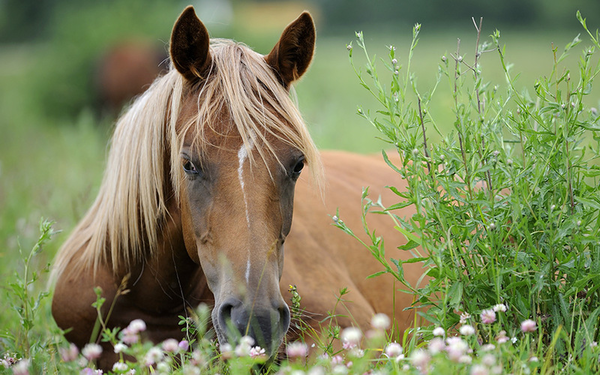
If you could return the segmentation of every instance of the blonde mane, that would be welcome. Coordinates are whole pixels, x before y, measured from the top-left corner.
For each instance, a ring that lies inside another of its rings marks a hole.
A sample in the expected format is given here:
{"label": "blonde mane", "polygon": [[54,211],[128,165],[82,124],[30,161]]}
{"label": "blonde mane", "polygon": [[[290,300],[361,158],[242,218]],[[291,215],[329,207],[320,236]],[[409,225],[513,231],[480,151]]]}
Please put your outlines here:
{"label": "blonde mane", "polygon": [[[172,193],[177,200],[183,177],[179,154],[185,134],[191,129],[196,137],[195,143],[202,146],[206,127],[212,125],[223,109],[227,110],[232,123],[247,148],[252,144],[262,144],[257,149],[263,160],[268,154],[277,155],[269,139],[276,138],[302,151],[317,183],[321,183],[322,168],[318,152],[289,93],[279,82],[274,72],[262,56],[243,45],[226,40],[212,40],[211,47],[212,67],[197,89],[191,88],[174,68],[154,82],[151,86],[118,121],[112,140],[104,177],[96,200],[59,251],[53,271],[54,280],[69,267],[88,268],[95,272],[102,265],[116,273],[129,270],[132,265],[156,253],[161,226],[170,217],[166,203]],[[198,115],[180,129],[176,127],[183,101],[189,93],[197,93]],[[170,170],[165,170],[165,158],[169,158]]]}

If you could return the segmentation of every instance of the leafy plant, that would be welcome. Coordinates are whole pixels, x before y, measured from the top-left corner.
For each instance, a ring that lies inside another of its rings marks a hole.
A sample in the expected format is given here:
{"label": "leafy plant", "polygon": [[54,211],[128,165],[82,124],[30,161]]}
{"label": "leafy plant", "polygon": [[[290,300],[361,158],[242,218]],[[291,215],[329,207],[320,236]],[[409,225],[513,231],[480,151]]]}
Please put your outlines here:
{"label": "leafy plant", "polygon": [[[590,32],[579,12],[578,18],[594,45],[583,49],[577,72],[562,67],[561,62],[581,41],[578,36],[560,53],[555,47],[553,70],[535,82],[534,93],[518,90],[497,31],[491,35],[491,42],[480,42],[482,22],[476,23],[477,43],[473,61],[468,64],[458,42],[456,52],[441,58],[437,83],[427,92],[421,91],[410,69],[411,59],[418,40],[421,25],[414,27],[405,70],[398,62],[395,47],[390,46],[387,58],[383,62],[386,74],[379,74],[376,58],[368,53],[362,33],[357,33],[357,45],[367,58],[364,71],[354,65],[354,48],[349,44],[350,59],[361,85],[375,97],[381,107],[374,112],[360,108],[357,113],[379,130],[384,140],[394,147],[400,158],[400,164],[393,164],[385,151],[383,157],[390,167],[406,181],[406,189],[389,187],[398,197],[398,203],[388,207],[368,198],[368,190],[363,193],[365,219],[367,212],[389,215],[397,229],[406,236],[408,242],[397,250],[413,252],[414,260],[425,264],[429,284],[420,288],[412,287],[420,304],[429,308],[419,312],[431,325],[420,332],[429,337],[436,326],[452,331],[497,303],[508,307],[508,313],[502,314],[496,330],[480,330],[476,333],[483,342],[492,342],[501,330],[513,336],[519,331],[520,322],[531,318],[541,329],[539,341],[531,344],[548,350],[567,364],[587,344],[598,340],[600,269],[599,216],[600,138],[597,109],[585,107],[600,66],[594,55],[600,46],[598,35]],[[450,133],[442,132],[428,108],[445,79],[448,83],[455,117]],[[365,245],[384,267],[382,272],[391,274],[408,286],[402,271],[403,260],[384,258],[383,242],[363,219],[372,243]],[[484,82],[480,60],[485,52],[497,51],[508,84],[505,90]],[[396,210],[411,206],[413,216],[403,218]],[[335,224],[353,236],[353,231],[340,220]],[[432,132],[441,141],[431,142]]]}

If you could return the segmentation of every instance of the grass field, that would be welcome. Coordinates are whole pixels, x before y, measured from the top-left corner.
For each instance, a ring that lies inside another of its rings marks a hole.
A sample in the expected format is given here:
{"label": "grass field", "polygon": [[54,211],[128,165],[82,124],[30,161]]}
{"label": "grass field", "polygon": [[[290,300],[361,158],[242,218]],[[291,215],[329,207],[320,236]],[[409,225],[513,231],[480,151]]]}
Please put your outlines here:
{"label": "grass field", "polygon": [[[65,119],[46,118],[36,105],[36,86],[42,82],[35,71],[45,45],[0,47],[0,60],[3,66],[0,75],[0,306],[8,306],[7,287],[15,272],[21,272],[23,266],[19,248],[27,253],[37,240],[40,217],[55,221],[55,229],[63,231],[46,248],[34,265],[40,268],[51,261],[57,248],[94,199],[102,174],[112,124],[98,122],[90,110],[83,107],[77,117]],[[315,60],[307,76],[298,85],[296,90],[301,110],[318,146],[323,149],[343,149],[363,153],[376,152],[387,145],[376,138],[376,131],[356,115],[357,106],[372,107],[374,100],[360,86],[348,61],[347,43],[354,39],[353,35],[319,39]],[[532,90],[535,77],[549,72],[553,62],[552,43],[559,48],[559,54],[576,33],[555,33],[551,30],[528,32],[506,30],[502,39],[507,45],[506,57],[522,75],[517,82],[525,89]],[[417,77],[420,91],[429,91],[433,86],[441,57],[455,51],[457,38],[461,38],[461,52],[468,62],[473,59],[475,33],[472,29],[430,32],[424,27],[411,69]],[[386,46],[395,45],[402,65],[410,44],[411,30],[401,32],[364,34],[369,46],[377,47],[377,55],[386,56]],[[447,79],[443,79],[436,94],[438,107],[430,108],[438,126],[448,128],[452,125],[451,90]],[[501,86],[505,84],[496,52],[488,52],[481,60],[485,79]],[[18,315],[11,309],[3,308],[0,314],[0,331],[6,331],[19,326]],[[565,60],[565,66],[574,68],[579,57],[575,55]],[[42,315],[49,318],[49,298],[41,305]],[[43,277],[35,286],[36,291],[47,288]],[[43,333],[47,328],[42,326],[37,328]],[[594,99],[598,105],[598,94]]]}

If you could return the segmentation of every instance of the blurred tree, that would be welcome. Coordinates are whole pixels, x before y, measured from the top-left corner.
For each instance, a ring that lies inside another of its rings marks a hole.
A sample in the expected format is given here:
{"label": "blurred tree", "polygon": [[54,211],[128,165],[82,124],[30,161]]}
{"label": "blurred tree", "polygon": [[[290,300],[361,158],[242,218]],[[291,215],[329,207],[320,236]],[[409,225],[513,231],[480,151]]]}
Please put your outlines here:
{"label": "blurred tree", "polygon": [[45,0],[41,1],[27,0],[0,0],[0,43],[18,43],[40,38],[44,36],[49,26],[50,18],[57,0]]}
{"label": "blurred tree", "polygon": [[440,28],[452,26],[459,26],[470,25],[470,17],[483,17],[487,20],[487,24],[497,27],[506,26],[515,26],[532,28],[539,27],[548,27],[569,29],[580,28],[574,14],[579,9],[584,16],[591,18],[600,13],[600,0],[505,0],[501,1],[495,0],[408,0],[404,1],[392,0],[379,0],[375,2],[367,2],[363,0],[311,0],[322,8],[326,27],[331,31],[339,28],[352,27],[356,30],[363,26],[376,24],[381,26],[405,23],[411,25],[417,22]]}

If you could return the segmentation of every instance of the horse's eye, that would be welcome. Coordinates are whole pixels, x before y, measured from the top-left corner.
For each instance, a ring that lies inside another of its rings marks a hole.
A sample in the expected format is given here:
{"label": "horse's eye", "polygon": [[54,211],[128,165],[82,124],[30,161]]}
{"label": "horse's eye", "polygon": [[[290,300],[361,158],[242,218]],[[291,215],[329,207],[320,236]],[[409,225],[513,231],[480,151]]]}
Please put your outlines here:
{"label": "horse's eye", "polygon": [[183,167],[184,171],[188,174],[193,175],[195,175],[199,173],[197,169],[193,163],[189,160],[184,160]]}
{"label": "horse's eye", "polygon": [[292,177],[294,178],[298,178],[304,166],[305,161],[304,158],[300,158],[302,159],[298,160],[294,167],[292,171]]}

